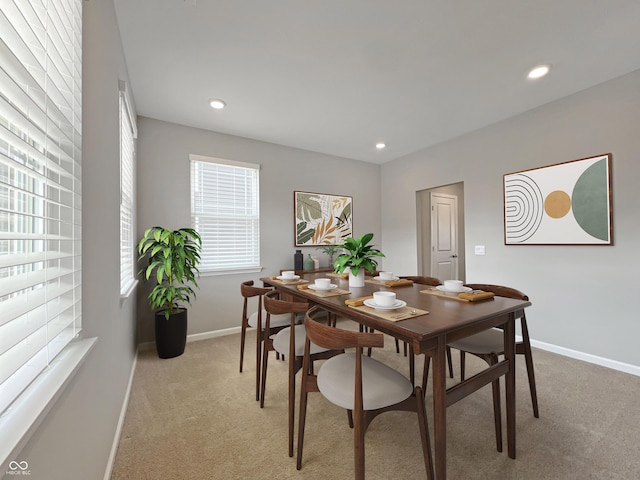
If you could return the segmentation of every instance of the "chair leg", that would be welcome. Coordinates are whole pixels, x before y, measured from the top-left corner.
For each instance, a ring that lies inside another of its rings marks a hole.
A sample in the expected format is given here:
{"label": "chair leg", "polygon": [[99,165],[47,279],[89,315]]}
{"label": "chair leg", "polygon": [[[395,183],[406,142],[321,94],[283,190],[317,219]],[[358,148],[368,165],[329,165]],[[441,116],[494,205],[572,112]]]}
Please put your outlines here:
{"label": "chair leg", "polygon": [[430,439],[428,431],[428,426],[425,411],[424,393],[421,387],[415,387],[415,394],[417,406],[418,419],[421,437],[424,460],[428,479],[433,480],[434,474],[431,450]]}
{"label": "chair leg", "polygon": [[296,369],[294,365],[296,358],[289,358],[289,375],[288,416],[288,436],[289,434],[288,443],[288,449],[289,457],[293,457],[294,428],[295,404],[295,377]]}
{"label": "chair leg", "polygon": [[446,349],[446,354],[448,365],[450,378],[454,378],[453,369],[452,358],[451,349],[448,345]]}
{"label": "chair leg", "polygon": [[299,410],[298,440],[297,443],[297,457],[296,466],[297,470],[301,470],[304,435],[306,416],[307,403],[308,397],[308,393],[307,389],[304,384],[305,380],[303,376],[303,384],[301,388],[301,394]]}
{"label": "chair leg", "polygon": [[396,338],[395,339],[396,353],[398,353],[399,355],[400,351],[399,344],[399,340]]}
{"label": "chair leg", "polygon": [[523,317],[521,323],[521,327],[523,338],[523,346],[530,391],[534,415],[535,418],[539,418],[539,414],[535,379],[533,362],[528,330],[526,322]]}
{"label": "chair leg", "polygon": [[426,390],[428,378],[430,366],[430,359],[431,357],[425,354],[425,359],[423,371],[422,389],[423,393],[427,391]]}
{"label": "chair leg", "polygon": [[409,377],[413,388],[414,386],[415,388],[415,356],[413,350],[413,346],[409,347]]}
{"label": "chair leg", "polygon": [[260,390],[261,368],[261,357],[262,339],[263,335],[261,331],[256,330],[256,392],[255,396],[256,401],[260,401],[260,396],[261,388]]}
{"label": "chair leg", "polygon": [[465,352],[461,350],[460,353],[460,364],[461,382],[465,380]]}
{"label": "chair leg", "polygon": [[245,344],[246,330],[246,326],[243,320],[243,323],[241,329],[241,338],[240,353],[240,357],[239,372],[242,373],[243,369],[243,363]]}
{"label": "chair leg", "polygon": [[[502,438],[501,415],[500,379],[498,378],[492,382],[492,386],[494,409],[494,418],[496,437],[496,446],[498,452],[502,452]],[[498,361],[497,355],[493,354],[488,360],[486,359],[490,366],[495,365]]]}
{"label": "chair leg", "polygon": [[266,339],[262,342],[263,346],[262,362],[261,375],[260,400],[260,408],[264,408],[265,393],[266,387],[266,379],[268,359],[268,352],[266,346],[268,342]]}

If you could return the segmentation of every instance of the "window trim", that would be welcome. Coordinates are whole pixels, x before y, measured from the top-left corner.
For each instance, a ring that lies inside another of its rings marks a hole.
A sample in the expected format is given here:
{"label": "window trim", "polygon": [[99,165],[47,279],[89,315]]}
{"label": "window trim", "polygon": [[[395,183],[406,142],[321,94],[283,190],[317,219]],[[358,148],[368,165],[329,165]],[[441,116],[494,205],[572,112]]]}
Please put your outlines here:
{"label": "window trim", "polygon": [[[138,282],[136,272],[136,243],[134,235],[135,222],[134,217],[135,217],[136,173],[135,165],[137,152],[135,142],[137,138],[137,127],[131,101],[127,82],[123,80],[119,80],[119,135],[120,157],[120,263],[120,298],[123,300],[129,297],[135,289]],[[131,264],[123,265],[123,245],[122,241],[123,229],[123,218],[122,211],[125,195],[124,173],[123,171],[126,167],[130,167],[131,189],[129,196],[132,203],[128,206],[130,210],[130,222],[129,226],[131,246],[132,250],[129,260]],[[128,125],[131,129],[132,141],[132,157],[130,162],[125,162],[126,158],[123,155],[123,110],[128,121]],[[125,284],[123,283],[124,269],[128,269],[130,275]]]}
{"label": "window trim", "polygon": [[[189,154],[190,163],[191,205],[191,226],[197,230],[195,206],[196,198],[194,190],[195,186],[194,180],[194,165],[197,163],[205,163],[250,169],[255,171],[257,176],[256,179],[255,197],[252,197],[256,204],[257,215],[258,219],[257,224],[258,233],[254,253],[257,257],[257,264],[242,266],[239,265],[228,268],[210,269],[201,267],[200,272],[200,276],[210,276],[251,273],[261,272],[263,268],[261,264],[260,215],[260,174],[261,164],[252,163],[194,154]],[[206,245],[205,240],[206,236],[199,232],[203,238],[203,250],[202,257],[206,257]]]}

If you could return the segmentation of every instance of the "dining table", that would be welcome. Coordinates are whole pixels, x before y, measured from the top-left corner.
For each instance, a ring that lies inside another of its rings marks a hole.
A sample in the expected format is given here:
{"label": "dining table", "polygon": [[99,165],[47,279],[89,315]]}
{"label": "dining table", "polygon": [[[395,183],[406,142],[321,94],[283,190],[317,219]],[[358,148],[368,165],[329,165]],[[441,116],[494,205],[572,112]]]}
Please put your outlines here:
{"label": "dining table", "polygon": [[[261,278],[264,285],[273,287],[282,295],[300,299],[319,306],[331,314],[357,322],[366,327],[408,343],[416,354],[424,354],[432,357],[432,380],[434,437],[433,441],[435,478],[442,480],[446,478],[446,408],[500,377],[505,376],[506,400],[507,447],[509,458],[516,459],[515,378],[515,321],[531,303],[526,301],[495,296],[479,301],[461,299],[458,294],[443,291],[441,287],[432,287],[398,279],[382,280],[378,277],[367,277],[363,287],[351,287],[345,275],[329,272],[301,273],[294,279],[284,279],[279,275]],[[447,364],[446,357],[446,345],[450,342],[494,327],[501,327],[504,332],[505,351],[503,360],[462,381],[447,388],[446,383]],[[395,291],[399,307],[393,311],[373,309],[370,302],[374,292],[383,290]],[[315,278],[331,278],[331,290],[314,290]]]}

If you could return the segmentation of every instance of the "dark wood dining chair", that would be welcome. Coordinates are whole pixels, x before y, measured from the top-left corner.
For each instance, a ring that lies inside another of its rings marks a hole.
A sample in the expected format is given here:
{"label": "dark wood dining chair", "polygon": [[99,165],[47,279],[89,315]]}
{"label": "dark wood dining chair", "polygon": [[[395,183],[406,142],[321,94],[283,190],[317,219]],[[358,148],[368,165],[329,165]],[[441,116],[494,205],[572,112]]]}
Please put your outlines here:
{"label": "dark wood dining chair", "polygon": [[[297,469],[301,469],[308,394],[312,392],[319,392],[332,403],[348,410],[350,425],[354,430],[354,471],[356,480],[365,480],[365,433],[368,426],[377,415],[393,410],[417,411],[425,466],[428,478],[433,479],[433,469],[430,444],[423,392],[419,386],[414,389],[411,382],[403,375],[381,362],[363,354],[363,349],[371,347],[383,347],[384,335],[379,333],[359,332],[323,325],[313,318],[318,308],[314,307],[305,315],[306,337],[302,372],[301,392],[298,430]],[[313,374],[311,358],[313,344],[333,350],[355,348],[355,352],[344,353],[333,357],[325,362],[319,367],[317,375]]]}
{"label": "dark wood dining chair", "polygon": [[[293,447],[295,404],[295,375],[302,367],[306,335],[305,324],[297,324],[297,315],[306,312],[309,308],[308,303],[290,301],[279,299],[278,292],[272,291],[264,295],[264,305],[266,312],[266,323],[262,345],[263,349],[262,358],[260,397],[260,408],[264,407],[266,388],[266,381],[268,362],[268,352],[273,351],[285,357],[288,362],[288,434],[289,456],[293,457]],[[312,344],[311,349],[311,361],[329,358],[343,352],[342,350],[333,350]],[[288,326],[278,331],[275,335],[270,336],[266,335],[270,327],[272,318],[283,315],[289,318]]]}
{"label": "dark wood dining chair", "polygon": [[[474,355],[482,359],[491,366],[498,362],[498,357],[504,354],[504,347],[503,330],[499,328],[493,328],[465,338],[449,343],[448,347],[454,348],[460,351],[460,367],[461,381],[465,380],[465,352]],[[528,329],[526,319],[526,315],[523,310],[520,320],[522,339],[515,344],[515,353],[524,355],[528,378],[534,417],[538,418],[539,414],[532,354]],[[504,286],[487,284],[467,284],[466,286],[475,290],[480,290],[491,292],[498,296],[529,301],[528,296],[516,289]],[[501,451],[501,435],[497,434],[501,431],[501,414],[499,378],[493,384],[494,412],[496,427],[496,439],[498,443],[498,450]]]}
{"label": "dark wood dining chair", "polygon": [[[266,312],[263,307],[263,296],[273,290],[270,288],[262,288],[254,286],[254,282],[250,280],[241,283],[240,287],[243,298],[243,305],[241,329],[240,364],[239,370],[242,374],[243,368],[244,352],[245,348],[246,332],[248,328],[252,328],[256,329],[256,401],[260,400],[260,378],[261,358],[264,323],[266,316]],[[289,314],[271,317],[269,336],[273,335],[281,329],[289,326],[290,322]],[[257,310],[249,315],[249,303],[252,298],[257,299]]]}

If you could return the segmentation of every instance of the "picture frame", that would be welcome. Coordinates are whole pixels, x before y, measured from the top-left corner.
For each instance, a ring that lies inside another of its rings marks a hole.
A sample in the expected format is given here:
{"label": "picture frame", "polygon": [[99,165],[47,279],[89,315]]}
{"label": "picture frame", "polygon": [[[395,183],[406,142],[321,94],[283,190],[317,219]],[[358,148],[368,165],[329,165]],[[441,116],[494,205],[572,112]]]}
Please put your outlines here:
{"label": "picture frame", "polygon": [[613,245],[611,170],[613,156],[609,153],[508,174],[503,176],[504,218],[504,245]]}
{"label": "picture frame", "polygon": [[345,238],[352,236],[353,228],[352,197],[319,193],[294,191],[294,242],[296,247],[307,246],[339,245],[343,243]]}

